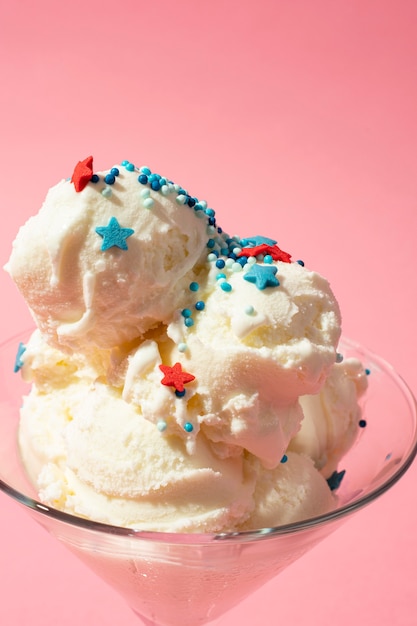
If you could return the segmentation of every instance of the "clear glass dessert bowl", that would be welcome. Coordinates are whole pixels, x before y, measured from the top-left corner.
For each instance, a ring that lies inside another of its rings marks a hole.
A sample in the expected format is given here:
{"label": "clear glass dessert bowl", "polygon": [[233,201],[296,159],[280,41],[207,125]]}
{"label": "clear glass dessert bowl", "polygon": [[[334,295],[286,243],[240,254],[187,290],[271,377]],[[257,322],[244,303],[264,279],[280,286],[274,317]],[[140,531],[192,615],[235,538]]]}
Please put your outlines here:
{"label": "clear glass dessert bowl", "polygon": [[39,501],[21,466],[17,445],[17,432],[21,399],[30,387],[13,370],[18,344],[28,338],[27,334],[9,340],[0,347],[0,489],[27,509],[31,516],[121,594],[145,624],[163,626],[194,626],[212,621],[234,606],[335,530],[353,514],[372,502],[393,486],[409,468],[417,452],[417,430],[416,405],[412,394],[400,376],[384,360],[348,339],[343,339],[339,348],[342,355],[358,357],[369,370],[369,388],[363,399],[363,417],[367,424],[355,445],[345,457],[339,468],[345,471],[344,479],[337,491],[338,503],[335,509],[321,516],[282,526],[238,533],[225,533],[214,535],[147,532],[111,526],[72,516],[46,506]]}

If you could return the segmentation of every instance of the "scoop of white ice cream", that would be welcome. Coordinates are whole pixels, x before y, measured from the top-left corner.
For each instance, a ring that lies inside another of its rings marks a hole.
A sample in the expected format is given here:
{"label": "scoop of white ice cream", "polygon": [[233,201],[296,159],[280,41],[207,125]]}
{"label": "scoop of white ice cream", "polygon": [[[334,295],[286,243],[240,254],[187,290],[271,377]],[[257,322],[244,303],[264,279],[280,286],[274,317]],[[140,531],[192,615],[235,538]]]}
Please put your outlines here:
{"label": "scoop of white ice cream", "polygon": [[335,507],[336,499],[326,481],[316,468],[311,460],[303,455],[289,452],[285,463],[281,463],[277,468],[259,474],[254,494],[254,510],[250,517],[243,525],[243,529],[252,529],[277,526],[309,519],[325,513]]}
{"label": "scoop of white ice cream", "polygon": [[140,172],[127,163],[97,174],[97,182],[89,182],[78,192],[73,182],[65,179],[51,188],[39,213],[22,226],[15,240],[7,268],[27,302],[38,326],[51,344],[84,352],[95,346],[108,348],[133,340],[149,328],[161,323],[169,322],[185,285],[184,277],[191,270],[206,248],[207,239],[205,215],[182,203],[185,195],[178,193],[178,187],[163,179],[159,179],[160,189],[156,191],[139,183]]}
{"label": "scoop of white ice cream", "polygon": [[[276,467],[291,440],[298,430],[303,416],[298,401],[300,395],[318,393],[336,359],[336,347],[340,334],[340,318],[338,306],[328,283],[323,277],[296,263],[277,262],[273,264],[256,266],[271,272],[275,269],[280,285],[261,288],[246,278],[253,271],[250,265],[238,272],[230,271],[226,278],[231,290],[224,291],[216,276],[218,270],[212,268],[205,282],[201,281],[197,299],[204,303],[204,308],[193,315],[194,325],[187,327],[181,314],[168,326],[168,334],[174,343],[185,347],[182,356],[175,350],[168,357],[172,362],[180,358],[185,368],[195,376],[196,381],[187,392],[189,415],[196,428],[202,428],[208,438],[217,444],[217,452],[226,456],[231,453],[233,447],[242,447],[260,458],[266,467]],[[142,397],[143,379],[137,377],[136,399]],[[184,416],[178,416],[178,421],[184,420]]]}
{"label": "scoop of white ice cream", "polygon": [[115,390],[101,383],[87,384],[77,383],[55,391],[54,395],[33,390],[22,407],[19,440],[22,458],[32,480],[38,487],[42,501],[47,504],[73,514],[115,525],[153,530],[216,532],[234,527],[247,517],[251,508],[255,476],[250,467],[244,465],[243,458],[220,460],[213,453],[202,434],[196,440],[195,454],[188,454],[183,441],[176,436],[164,437],[153,424],[142,418],[132,406],[122,400]]}
{"label": "scoop of white ice cream", "polygon": [[305,415],[300,430],[290,443],[289,449],[307,455],[314,460],[316,466],[327,479],[337,468],[339,462],[354,443],[358,435],[362,411],[358,400],[364,393],[367,387],[367,375],[361,362],[353,358],[348,358],[340,363],[334,364],[319,394],[303,396],[299,399]]}

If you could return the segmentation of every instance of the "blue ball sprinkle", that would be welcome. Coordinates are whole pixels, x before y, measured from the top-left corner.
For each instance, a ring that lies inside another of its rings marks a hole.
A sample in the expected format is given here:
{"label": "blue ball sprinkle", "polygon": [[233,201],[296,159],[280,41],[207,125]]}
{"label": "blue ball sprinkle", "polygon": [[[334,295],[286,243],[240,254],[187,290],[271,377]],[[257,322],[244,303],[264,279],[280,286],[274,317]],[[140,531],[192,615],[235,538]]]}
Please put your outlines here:
{"label": "blue ball sprinkle", "polygon": [[138,180],[141,184],[145,184],[144,185],[148,183],[148,179],[147,175],[143,174],[141,174],[138,176]]}
{"label": "blue ball sprinkle", "polygon": [[371,373],[371,370],[367,368],[365,369],[365,373],[368,377]]}
{"label": "blue ball sprinkle", "polygon": [[97,174],[93,174],[90,180],[91,180],[92,183],[95,183],[99,182],[99,176]]}
{"label": "blue ball sprinkle", "polygon": [[192,313],[190,309],[186,308],[184,308],[181,312],[181,313],[184,318],[188,318],[191,317]]}
{"label": "blue ball sprinkle", "polygon": [[336,363],[342,363],[344,359],[343,355],[341,353],[337,353],[336,356]]}
{"label": "blue ball sprinkle", "polygon": [[215,242],[214,239],[209,239],[207,242],[207,247],[211,249],[212,248],[215,246]]}
{"label": "blue ball sprinkle", "polygon": [[151,188],[156,191],[158,191],[160,189],[161,185],[159,181],[160,180],[153,180],[151,183]]}
{"label": "blue ball sprinkle", "polygon": [[193,282],[190,283],[189,288],[190,290],[194,292],[198,291],[199,287],[199,285],[198,283],[193,281]]}
{"label": "blue ball sprinkle", "polygon": [[134,171],[135,167],[134,164],[129,162],[130,163],[127,163],[125,167],[126,169],[126,170],[130,171]]}
{"label": "blue ball sprinkle", "polygon": [[285,453],[282,457],[280,462],[282,463],[286,463],[288,461],[288,457]]}
{"label": "blue ball sprinkle", "polygon": [[202,301],[197,301],[195,305],[195,308],[199,311],[200,311],[204,310],[205,306],[205,303]]}
{"label": "blue ball sprinkle", "polygon": [[119,174],[119,169],[115,167],[110,170],[110,172],[111,174],[117,177]]}
{"label": "blue ball sprinkle", "polygon": [[302,260],[298,260],[296,261],[300,266],[304,267],[305,264],[304,263]]}
{"label": "blue ball sprinkle", "polygon": [[175,390],[175,395],[180,398],[184,397],[186,393],[185,388],[183,391]]}
{"label": "blue ball sprinkle", "polygon": [[146,166],[142,166],[140,169],[140,172],[146,175],[150,175],[151,174],[151,170],[147,167]]}
{"label": "blue ball sprinkle", "polygon": [[358,424],[360,428],[364,428],[368,425],[367,424],[366,420],[362,419],[360,420],[359,420]]}
{"label": "blue ball sprinkle", "polygon": [[226,292],[230,292],[232,289],[232,285],[226,281],[224,281],[220,283],[220,285],[221,289]]}
{"label": "blue ball sprinkle", "polygon": [[186,327],[192,327],[194,324],[194,319],[193,321],[192,317],[188,317],[184,319],[184,323]]}
{"label": "blue ball sprinkle", "polygon": [[114,184],[115,180],[115,176],[112,174],[107,174],[104,178],[105,183],[110,185]]}
{"label": "blue ball sprinkle", "polygon": [[220,269],[223,269],[225,266],[225,261],[222,259],[218,259],[216,262],[216,267]]}
{"label": "blue ball sprinkle", "polygon": [[184,425],[184,430],[189,433],[193,431],[194,427],[193,426],[190,422],[186,422]]}
{"label": "blue ball sprinkle", "polygon": [[123,160],[121,163],[122,166],[126,166],[129,162],[128,160]]}

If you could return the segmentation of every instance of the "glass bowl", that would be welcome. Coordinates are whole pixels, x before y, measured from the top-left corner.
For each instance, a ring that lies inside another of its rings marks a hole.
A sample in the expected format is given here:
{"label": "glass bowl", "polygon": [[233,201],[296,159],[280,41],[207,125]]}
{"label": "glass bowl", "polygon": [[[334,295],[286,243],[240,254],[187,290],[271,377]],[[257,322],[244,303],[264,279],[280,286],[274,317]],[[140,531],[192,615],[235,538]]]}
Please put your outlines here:
{"label": "glass bowl", "polygon": [[234,606],[293,562],[336,529],[353,514],[372,502],[393,486],[409,468],[417,452],[417,424],[415,399],[406,384],[386,361],[345,337],[340,343],[339,350],[345,357],[358,357],[369,371],[369,388],[362,401],[363,416],[367,423],[354,446],[345,457],[339,468],[347,471],[338,490],[338,506],[329,513],[288,525],[237,533],[207,534],[194,534],[147,532],[112,526],[72,516],[44,505],[40,502],[21,465],[17,445],[20,400],[30,387],[13,371],[18,345],[29,337],[30,331],[0,345],[0,489],[27,509],[31,516],[121,594],[145,624],[164,626],[194,626],[212,621]]}

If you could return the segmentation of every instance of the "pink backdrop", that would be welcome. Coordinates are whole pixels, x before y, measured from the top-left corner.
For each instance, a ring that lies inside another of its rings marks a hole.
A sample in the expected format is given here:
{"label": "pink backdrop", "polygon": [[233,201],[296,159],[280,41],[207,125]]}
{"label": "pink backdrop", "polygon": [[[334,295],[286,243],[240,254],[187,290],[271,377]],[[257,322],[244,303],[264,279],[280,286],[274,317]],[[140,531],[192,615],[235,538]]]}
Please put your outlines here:
{"label": "pink backdrop", "polygon": [[[344,312],[344,332],[386,357],[417,391],[416,345],[417,93],[417,3],[413,1],[351,0],[257,0],[97,1],[18,0],[0,5],[0,95],[1,265],[7,260],[18,225],[37,210],[48,187],[72,172],[75,162],[93,153],[97,169],[108,167],[125,158],[155,169],[177,180],[216,209],[225,229],[242,235],[272,234],[283,247],[329,277]],[[293,624],[300,626],[365,624],[383,626],[416,626],[417,507],[415,495],[416,464],[395,488],[218,623],[222,626]],[[93,626],[134,625],[139,622],[121,600],[32,521],[18,506],[0,494],[0,623],[18,626],[67,626],[77,623]],[[3,302],[1,341],[28,324],[29,315],[7,276],[1,274],[0,285]]]}

